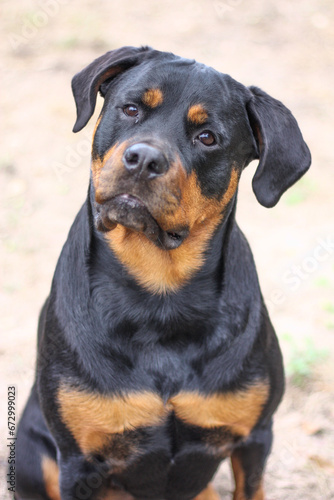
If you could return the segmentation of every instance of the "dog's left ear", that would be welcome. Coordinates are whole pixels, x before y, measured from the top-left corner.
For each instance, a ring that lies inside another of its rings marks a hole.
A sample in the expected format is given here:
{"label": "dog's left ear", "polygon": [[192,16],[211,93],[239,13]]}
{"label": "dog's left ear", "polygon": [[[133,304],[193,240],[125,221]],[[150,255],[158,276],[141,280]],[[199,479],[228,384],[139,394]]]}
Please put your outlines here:
{"label": "dog's left ear", "polygon": [[252,182],[253,190],[259,203],[268,208],[276,205],[282,194],[302,176],[308,169],[311,163],[311,155],[295,119],[289,110],[280,102],[256,87],[249,87],[252,96],[247,105],[249,120],[257,143],[259,163]]}
{"label": "dog's left ear", "polygon": [[130,68],[140,63],[153,50],[148,47],[142,47],[138,48],[129,46],[124,47],[108,52],[95,60],[85,68],[74,76],[72,80],[72,90],[75,100],[77,111],[77,119],[72,132],[78,132],[85,126],[94,112],[96,102],[97,94],[100,90],[104,98],[102,90],[104,82],[108,81]]}

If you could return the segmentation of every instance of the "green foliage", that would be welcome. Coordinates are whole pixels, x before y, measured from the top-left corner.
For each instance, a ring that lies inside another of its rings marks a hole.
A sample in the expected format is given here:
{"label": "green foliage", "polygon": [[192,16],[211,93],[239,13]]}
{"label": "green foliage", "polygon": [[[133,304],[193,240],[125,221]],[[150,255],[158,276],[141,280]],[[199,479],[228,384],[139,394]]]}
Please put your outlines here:
{"label": "green foliage", "polygon": [[334,303],[330,301],[327,301],[329,302],[325,302],[322,306],[322,309],[327,312],[333,314],[334,314]]}
{"label": "green foliage", "polygon": [[64,49],[71,49],[79,47],[81,42],[80,43],[80,39],[77,36],[73,35],[62,38],[62,39],[59,40],[58,44],[57,44],[59,48]]}
{"label": "green foliage", "polygon": [[317,187],[315,183],[306,177],[300,180],[296,185],[292,187],[286,195],[284,199],[286,204],[290,206],[294,206],[306,200],[316,191]]}
{"label": "green foliage", "polygon": [[321,275],[314,280],[314,284],[316,287],[323,288],[331,288],[331,281],[327,276]]}
{"label": "green foliage", "polygon": [[291,380],[294,385],[301,387],[305,386],[308,381],[312,378],[314,367],[326,358],[327,354],[325,350],[316,347],[314,341],[311,337],[306,337],[302,343],[297,343],[291,334],[287,333],[282,338],[289,346],[289,352],[288,359],[286,363],[286,369],[287,375]]}

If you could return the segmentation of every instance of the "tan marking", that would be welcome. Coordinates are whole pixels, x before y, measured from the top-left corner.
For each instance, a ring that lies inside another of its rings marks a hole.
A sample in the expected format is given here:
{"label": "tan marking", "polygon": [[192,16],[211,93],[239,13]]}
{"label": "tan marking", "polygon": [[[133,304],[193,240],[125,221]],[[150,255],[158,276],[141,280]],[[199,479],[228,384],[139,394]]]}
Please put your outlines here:
{"label": "tan marking", "polygon": [[51,500],[61,500],[59,484],[59,471],[57,463],[52,459],[45,455],[42,458],[41,466],[43,475],[45,489],[48,496]]}
{"label": "tan marking", "polygon": [[192,106],[191,106],[188,111],[188,120],[197,125],[200,125],[205,123],[208,118],[208,114],[203,105],[201,104],[196,104]]}
{"label": "tan marking", "polygon": [[215,490],[212,485],[209,484],[206,489],[201,492],[200,494],[196,496],[193,500],[220,500],[220,497]]}
{"label": "tan marking", "polygon": [[142,98],[142,102],[147,106],[153,108],[155,108],[163,103],[163,99],[164,99],[162,91],[158,88],[151,88],[153,89],[149,89],[143,94]]}
{"label": "tan marking", "polygon": [[100,87],[106,80],[115,76],[124,70],[125,69],[120,66],[115,66],[108,69],[102,73],[95,84],[95,85],[94,89],[96,94],[98,93]]}
{"label": "tan marking", "polygon": [[159,395],[151,392],[133,393],[122,396],[107,396],[71,388],[64,385],[58,390],[58,400],[61,417],[84,453],[89,453],[100,450],[110,442],[113,435],[118,434],[141,427],[161,425],[172,411],[180,419],[188,424],[210,429],[216,427],[227,426],[231,432],[243,436],[247,436],[256,423],[268,396],[269,388],[264,381],[242,391],[207,396],[192,392],[182,392],[170,398],[165,405]]}
{"label": "tan marking", "polygon": [[86,454],[101,449],[107,444],[112,434],[119,433],[139,427],[152,426],[161,424],[168,412],[161,399],[158,395],[150,392],[134,393],[122,396],[116,396],[110,397],[99,394],[87,392],[62,386],[59,390],[58,395],[61,417],[69,429],[82,450]]}
{"label": "tan marking", "polygon": [[102,158],[93,159],[92,164],[92,174],[93,182],[95,189],[95,198],[98,203],[102,203],[104,200],[103,196],[106,190],[106,188],[109,189],[107,184],[108,180],[102,174],[103,169],[108,160],[112,158],[116,162],[120,163],[124,152],[127,146],[127,143],[123,143],[119,146],[117,142],[115,145],[110,148]]}
{"label": "tan marking", "polygon": [[129,494],[122,490],[110,490],[110,489],[102,496],[101,500],[135,500],[135,498]]}
{"label": "tan marking", "polygon": [[231,460],[233,473],[235,481],[235,489],[234,493],[233,500],[264,500],[265,498],[262,481],[260,483],[251,498],[246,497],[245,492],[245,472],[239,459],[237,456],[232,454]]}
{"label": "tan marking", "polygon": [[[180,202],[176,203],[174,196],[170,204],[164,202],[165,190],[161,191],[160,201],[161,213],[152,214],[164,230],[179,226],[189,226],[190,234],[178,248],[168,251],[160,249],[143,235],[119,225],[112,231],[104,234],[111,248],[133,277],[145,288],[154,293],[165,293],[169,291],[175,291],[188,281],[195,272],[200,269],[204,262],[204,253],[215,229],[222,220],[225,208],[231,200],[237,188],[239,173],[237,169],[233,169],[228,187],[221,200],[207,198],[202,195],[195,172],[187,176],[183,168],[175,168],[179,184],[179,191],[182,197]],[[175,208],[170,212],[164,211],[164,207],[174,204]],[[173,168],[166,174],[173,175]]]}
{"label": "tan marking", "polygon": [[99,159],[94,159],[93,154],[94,156],[94,152],[93,150],[95,135],[102,118],[102,113],[101,113],[97,120],[93,131],[92,140],[92,147],[91,151],[92,155],[92,174],[94,187],[97,181],[98,177],[103,165],[102,161]]}
{"label": "tan marking", "polygon": [[263,147],[263,139],[260,128],[256,123],[254,126],[255,132],[259,147],[259,151],[260,155],[261,155]]}
{"label": "tan marking", "polygon": [[263,408],[267,400],[269,392],[269,387],[267,383],[259,383],[244,390],[206,396],[189,392],[181,392],[169,400],[172,405],[176,416],[188,424],[207,428],[211,428],[225,426],[233,433],[244,437],[248,436],[250,432],[257,422]]}
{"label": "tan marking", "polygon": [[245,476],[243,468],[238,458],[237,457],[232,455],[231,460],[232,467],[234,479],[235,481],[235,489],[234,493],[233,500],[245,500]]}
{"label": "tan marking", "polygon": [[92,146],[94,141],[94,140],[97,129],[101,121],[102,117],[102,113],[101,113],[98,118],[94,127],[92,138]]}

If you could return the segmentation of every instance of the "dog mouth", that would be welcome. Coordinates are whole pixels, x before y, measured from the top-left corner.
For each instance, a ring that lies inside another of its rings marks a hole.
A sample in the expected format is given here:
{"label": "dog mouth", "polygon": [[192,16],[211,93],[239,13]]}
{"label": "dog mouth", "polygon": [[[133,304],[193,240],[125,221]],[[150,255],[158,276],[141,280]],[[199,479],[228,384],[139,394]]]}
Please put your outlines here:
{"label": "dog mouth", "polygon": [[129,229],[143,234],[157,246],[165,250],[170,250],[178,248],[189,234],[188,228],[173,228],[169,230],[163,230],[150,212],[145,204],[137,197],[129,194],[120,194],[101,204],[96,203],[95,224],[97,229],[102,232],[108,232],[113,230],[119,224]]}

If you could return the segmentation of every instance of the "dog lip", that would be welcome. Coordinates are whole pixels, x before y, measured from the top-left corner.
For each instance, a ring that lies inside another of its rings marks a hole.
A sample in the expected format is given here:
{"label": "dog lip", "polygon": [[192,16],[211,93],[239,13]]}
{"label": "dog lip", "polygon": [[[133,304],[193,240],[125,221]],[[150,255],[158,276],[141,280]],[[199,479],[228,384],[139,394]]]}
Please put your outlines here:
{"label": "dog lip", "polygon": [[189,229],[187,228],[184,228],[180,229],[164,231],[162,233],[160,242],[163,249],[164,248],[170,250],[178,248],[189,234]]}
{"label": "dog lip", "polygon": [[161,229],[153,217],[144,202],[134,195],[123,193],[114,196],[101,204],[96,203],[96,228],[104,233],[115,228],[117,224],[119,224],[135,231],[144,233],[147,237],[153,241],[158,240]]}
{"label": "dog lip", "polygon": [[124,193],[116,196],[109,201],[116,200],[120,203],[123,203],[127,205],[132,208],[143,207],[147,208],[143,201],[141,200],[137,197],[133,195]]}
{"label": "dog lip", "polygon": [[113,230],[118,224],[138,232],[142,232],[150,240],[159,247],[165,250],[172,250],[178,248],[184,240],[189,234],[188,228],[171,228],[166,230],[162,229],[145,204],[141,199],[131,194],[123,193],[114,196],[102,204],[96,203],[96,207],[95,223],[98,230],[102,232],[107,232]]}

